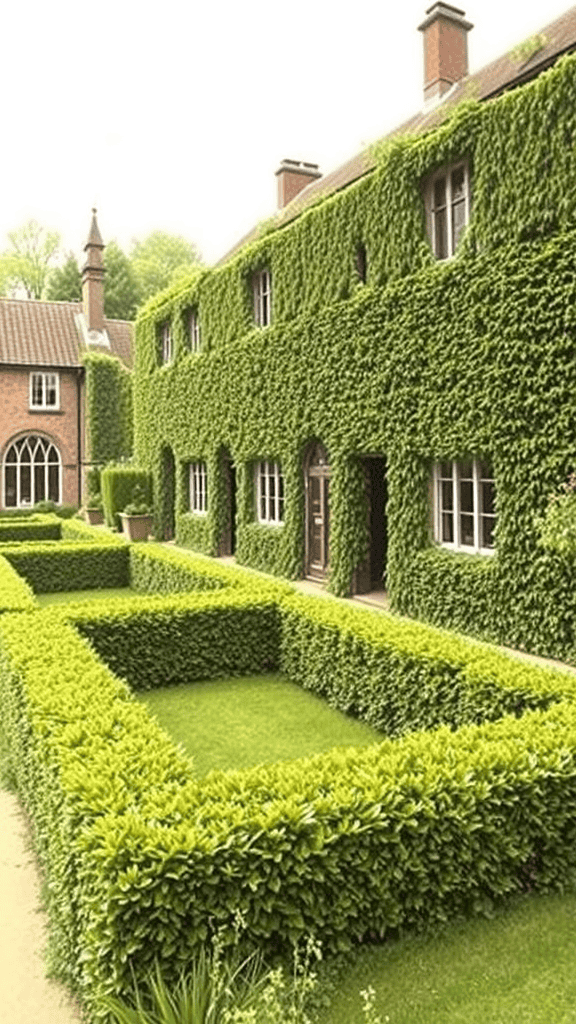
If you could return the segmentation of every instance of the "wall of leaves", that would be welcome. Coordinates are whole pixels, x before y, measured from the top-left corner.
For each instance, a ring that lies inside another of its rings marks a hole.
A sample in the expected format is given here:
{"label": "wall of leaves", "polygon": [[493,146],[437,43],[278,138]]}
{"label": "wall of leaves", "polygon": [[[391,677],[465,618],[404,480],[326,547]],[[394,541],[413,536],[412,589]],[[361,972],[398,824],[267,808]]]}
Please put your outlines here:
{"label": "wall of leaves", "polygon": [[[568,56],[536,80],[487,103],[463,102],[440,127],[422,137],[395,139],[376,148],[377,168],[343,191],[325,199],[283,228],[266,232],[230,260],[153,299],[138,316],[135,382],[135,441],[138,461],[154,473],[157,494],[163,496],[162,467],[168,447],[174,456],[177,537],[205,553],[217,553],[226,524],[227,498],[223,467],[229,456],[237,466],[237,558],[245,564],[290,578],[302,575],[304,548],[303,458],[310,441],[320,439],[330,455],[330,587],[339,595],[349,592],[354,571],[366,557],[368,534],[362,455],[381,454],[388,463],[388,589],[396,611],[549,655],[575,660],[574,615],[576,608],[573,561],[539,546],[536,519],[544,510],[548,495],[576,464],[576,362],[574,358],[576,319],[576,210],[572,200],[576,178],[576,58]],[[431,538],[430,480],[433,461],[471,456],[488,457],[494,466],[497,491],[497,554],[492,558],[455,554],[436,547]],[[456,258],[436,264],[426,237],[423,190],[427,176],[446,163],[467,157],[473,179],[473,213]],[[255,522],[254,465],[262,457],[281,461],[287,495],[285,524],[278,529]],[[260,267],[270,267],[273,283],[273,324],[265,329],[253,327],[251,276]],[[202,518],[189,513],[186,466],[197,459],[208,464],[208,514]],[[159,327],[168,319],[173,327],[174,361],[159,365]],[[188,351],[187,319],[191,309],[200,317],[202,352]],[[359,282],[355,256],[360,243],[367,249],[367,284]]]}
{"label": "wall of leaves", "polygon": [[88,447],[87,458],[93,463],[102,464],[132,455],[133,430],[132,374],[118,359],[102,353],[88,352],[83,357],[86,379],[86,414],[88,429]]}

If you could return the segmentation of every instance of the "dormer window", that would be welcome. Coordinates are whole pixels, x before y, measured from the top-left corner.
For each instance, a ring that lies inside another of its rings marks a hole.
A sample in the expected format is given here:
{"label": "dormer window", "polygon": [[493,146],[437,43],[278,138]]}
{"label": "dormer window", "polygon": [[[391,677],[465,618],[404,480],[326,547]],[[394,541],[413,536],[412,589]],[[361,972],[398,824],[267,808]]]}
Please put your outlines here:
{"label": "dormer window", "polygon": [[432,251],[438,260],[444,260],[452,257],[455,253],[465,228],[469,221],[471,204],[469,171],[466,161],[447,167],[445,167],[431,178],[427,186],[426,199],[428,231]]}
{"label": "dormer window", "polygon": [[254,274],[253,281],[254,317],[256,325],[262,327],[268,326],[271,322],[271,275],[269,269],[264,269]]}
{"label": "dormer window", "polygon": [[198,313],[196,309],[191,309],[188,315],[188,339],[190,352],[195,353],[199,352],[201,347],[200,330],[200,326],[198,317]]}
{"label": "dormer window", "polygon": [[168,364],[172,361],[173,355],[173,344],[170,322],[166,322],[161,325],[160,332],[160,351],[162,364]]}

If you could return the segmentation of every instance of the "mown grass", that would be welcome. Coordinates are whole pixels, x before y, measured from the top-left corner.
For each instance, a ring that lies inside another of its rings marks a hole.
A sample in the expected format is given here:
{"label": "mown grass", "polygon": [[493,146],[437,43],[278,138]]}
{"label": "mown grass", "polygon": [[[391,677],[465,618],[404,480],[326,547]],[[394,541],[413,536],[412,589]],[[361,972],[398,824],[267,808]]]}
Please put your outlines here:
{"label": "mown grass", "polygon": [[375,1007],[383,1022],[394,1024],[576,1024],[576,892],[562,895],[538,896],[531,895],[511,901],[491,919],[475,919],[454,922],[434,934],[409,937],[362,950],[342,972],[331,995],[330,1007],[319,1015],[319,1024],[354,1024],[361,1021],[358,992],[372,986],[376,992]]}
{"label": "mown grass", "polygon": [[278,675],[268,675],[201,682],[140,693],[137,698],[143,701],[174,740],[180,743],[193,759],[198,774],[203,775],[212,769],[241,769],[264,763],[288,760],[324,752],[336,746],[365,746],[382,739],[378,732],[330,707],[321,699]]}
{"label": "mown grass", "polygon": [[37,603],[41,608],[49,605],[80,601],[101,600],[105,600],[114,597],[120,597],[137,596],[131,588],[126,587],[124,588],[114,588],[92,589],[81,590],[40,594],[35,595]]}

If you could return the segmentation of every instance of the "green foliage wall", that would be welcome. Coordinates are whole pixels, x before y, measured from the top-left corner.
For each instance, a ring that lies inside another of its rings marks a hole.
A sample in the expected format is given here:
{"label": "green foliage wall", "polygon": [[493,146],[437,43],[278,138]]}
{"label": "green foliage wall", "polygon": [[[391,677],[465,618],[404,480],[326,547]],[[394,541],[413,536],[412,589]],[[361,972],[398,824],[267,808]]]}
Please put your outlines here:
{"label": "green foliage wall", "polygon": [[89,352],[83,356],[86,379],[86,414],[88,427],[89,450],[88,455],[90,462],[103,463],[132,455],[133,434],[132,380],[130,371],[117,359],[101,353]]}
{"label": "green foliage wall", "polygon": [[120,525],[119,514],[134,498],[134,494],[138,492],[144,495],[145,501],[151,506],[152,500],[151,480],[148,473],[136,467],[127,465],[108,465],[101,471],[101,485],[105,519],[108,526],[116,527]]}
{"label": "green foliage wall", "polygon": [[[576,57],[566,57],[537,80],[487,103],[463,103],[442,126],[422,137],[387,142],[379,148],[375,171],[242,250],[224,265],[152,300],[138,317],[135,392],[135,438],[138,461],[154,473],[156,486],[162,490],[161,449],[170,444],[177,462],[177,532],[183,540],[207,552],[217,552],[227,503],[218,460],[224,448],[236,462],[238,483],[237,554],[239,561],[283,576],[302,574],[304,546],[303,460],[308,445],[317,438],[328,448],[331,467],[330,526],[330,586],[336,593],[348,593],[354,572],[367,554],[366,502],[360,458],[367,453],[385,456],[388,468],[388,586],[394,609],[552,656],[576,659],[574,562],[538,547],[535,518],[543,512],[548,494],[576,463],[574,335],[576,330],[576,215],[572,199],[576,175]],[[494,465],[497,493],[497,554],[490,562],[448,553],[432,545],[429,487],[434,460],[486,456]],[[437,264],[432,257],[425,230],[423,183],[439,166],[467,157],[473,181],[473,214],[456,259]],[[255,523],[253,466],[262,457],[281,461],[286,487],[286,519],[281,529]],[[210,516],[201,523],[187,513],[186,464],[207,461]],[[272,271],[273,324],[265,329],[253,328],[251,274],[265,265]],[[158,327],[168,319],[173,327],[174,359],[170,365],[158,366]],[[202,352],[188,352],[186,312],[197,309],[202,333]],[[368,284],[358,282],[354,258],[360,241],[367,247]]]}

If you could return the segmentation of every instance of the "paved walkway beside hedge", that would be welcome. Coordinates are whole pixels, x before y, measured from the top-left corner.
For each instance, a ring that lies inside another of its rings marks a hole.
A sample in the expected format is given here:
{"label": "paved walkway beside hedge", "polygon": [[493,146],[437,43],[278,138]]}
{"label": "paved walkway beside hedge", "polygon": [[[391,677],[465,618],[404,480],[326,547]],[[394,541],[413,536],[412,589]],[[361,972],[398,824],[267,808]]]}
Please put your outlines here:
{"label": "paved walkway beside hedge", "polygon": [[43,951],[46,939],[46,916],[40,907],[40,880],[35,857],[29,844],[26,820],[16,796],[0,787],[0,1019],[8,1024],[77,1024],[82,1018],[63,985],[46,978]]}

